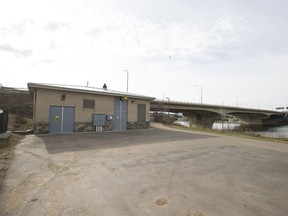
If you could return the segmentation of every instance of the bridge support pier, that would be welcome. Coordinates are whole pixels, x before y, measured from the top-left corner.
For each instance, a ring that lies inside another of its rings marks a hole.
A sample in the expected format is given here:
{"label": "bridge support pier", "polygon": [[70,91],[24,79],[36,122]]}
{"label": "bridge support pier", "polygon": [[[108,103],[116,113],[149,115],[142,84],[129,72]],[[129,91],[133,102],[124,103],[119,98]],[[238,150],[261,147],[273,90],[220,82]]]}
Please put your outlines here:
{"label": "bridge support pier", "polygon": [[267,116],[263,114],[246,114],[243,113],[239,114],[232,114],[237,117],[241,120],[241,124],[244,125],[262,125],[263,120],[268,118],[267,117]]}
{"label": "bridge support pier", "polygon": [[192,127],[197,127],[208,128],[212,129],[213,124],[216,119],[219,119],[219,115],[215,113],[216,114],[210,114],[212,113],[206,114],[191,113],[183,115],[188,119],[191,128]]}

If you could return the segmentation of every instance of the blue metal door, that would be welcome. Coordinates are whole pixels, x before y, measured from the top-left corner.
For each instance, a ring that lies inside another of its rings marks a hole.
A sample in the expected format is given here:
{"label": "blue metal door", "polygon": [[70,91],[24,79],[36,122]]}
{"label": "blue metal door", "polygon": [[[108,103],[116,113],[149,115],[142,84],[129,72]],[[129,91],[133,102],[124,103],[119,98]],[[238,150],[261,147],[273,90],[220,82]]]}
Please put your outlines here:
{"label": "blue metal door", "polygon": [[128,104],[127,100],[123,100],[123,102],[120,97],[115,97],[114,104],[114,130],[126,130],[127,128],[127,120]]}
{"label": "blue metal door", "polygon": [[73,132],[74,130],[74,119],[75,111],[74,107],[68,107],[54,106],[50,106],[49,121],[49,133],[56,133],[69,132]]}
{"label": "blue metal door", "polygon": [[62,132],[74,132],[74,107],[63,107],[63,125]]}
{"label": "blue metal door", "polygon": [[50,106],[49,123],[49,133],[59,133],[61,132],[62,118],[62,107],[54,106]]}

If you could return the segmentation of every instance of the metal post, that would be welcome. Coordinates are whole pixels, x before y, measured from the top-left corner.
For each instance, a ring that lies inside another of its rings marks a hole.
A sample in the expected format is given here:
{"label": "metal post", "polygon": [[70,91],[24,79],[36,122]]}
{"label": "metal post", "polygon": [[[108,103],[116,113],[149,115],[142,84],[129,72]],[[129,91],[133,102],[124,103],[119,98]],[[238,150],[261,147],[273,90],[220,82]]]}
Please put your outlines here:
{"label": "metal post", "polygon": [[127,72],[127,93],[128,93],[129,79],[129,74],[128,70],[123,70]]}
{"label": "metal post", "polygon": [[163,97],[163,102],[164,102],[166,94],[166,92],[164,92]]}
{"label": "metal post", "polygon": [[195,87],[199,87],[201,90],[201,106],[203,102],[203,97],[202,86],[198,85],[195,85]]}
{"label": "metal post", "polygon": [[170,98],[168,97],[165,98],[168,100],[168,124],[170,124]]}
{"label": "metal post", "polygon": [[232,94],[236,96],[237,106],[238,109],[238,95],[236,94]]}
{"label": "metal post", "polygon": [[120,105],[120,109],[119,116],[120,126],[120,130],[122,130],[122,102],[121,99],[119,103]]}

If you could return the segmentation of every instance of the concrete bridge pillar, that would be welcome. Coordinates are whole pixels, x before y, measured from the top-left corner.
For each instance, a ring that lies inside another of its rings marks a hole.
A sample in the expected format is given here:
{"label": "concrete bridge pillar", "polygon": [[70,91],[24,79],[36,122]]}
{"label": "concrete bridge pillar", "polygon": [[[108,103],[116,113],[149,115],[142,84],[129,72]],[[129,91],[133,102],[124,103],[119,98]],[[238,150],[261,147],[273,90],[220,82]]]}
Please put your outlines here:
{"label": "concrete bridge pillar", "polygon": [[203,114],[195,113],[191,113],[187,114],[184,114],[184,115],[188,120],[191,128],[192,127],[199,127],[208,128],[212,129],[213,124],[215,121],[215,120],[219,119],[220,116],[219,115],[215,113],[211,114],[212,113],[206,114],[208,113]]}
{"label": "concrete bridge pillar", "polygon": [[241,120],[241,124],[248,125],[262,125],[263,119],[265,119],[270,118],[266,115],[262,114],[246,114],[243,113],[239,114],[232,114]]}
{"label": "concrete bridge pillar", "polygon": [[189,123],[190,127],[197,127],[198,123],[198,121],[197,114],[185,114],[184,116],[187,118]]}

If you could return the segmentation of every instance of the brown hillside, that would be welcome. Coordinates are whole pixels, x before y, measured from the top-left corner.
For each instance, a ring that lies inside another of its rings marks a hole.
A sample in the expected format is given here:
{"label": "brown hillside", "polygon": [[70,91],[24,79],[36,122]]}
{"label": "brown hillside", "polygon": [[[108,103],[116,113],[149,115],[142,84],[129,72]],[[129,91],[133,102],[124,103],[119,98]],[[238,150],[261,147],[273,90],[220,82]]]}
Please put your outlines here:
{"label": "brown hillside", "polygon": [[31,128],[32,128],[33,108],[33,100],[31,96],[27,90],[19,90],[14,88],[4,87],[0,87],[0,109],[5,110],[7,110],[9,114],[8,125],[8,130],[25,130]]}
{"label": "brown hillside", "polygon": [[3,87],[1,88],[0,89],[0,109],[6,110],[10,113],[21,115],[27,117],[31,117],[32,119],[33,113],[33,101],[31,96],[28,91],[19,90],[12,88]]}

